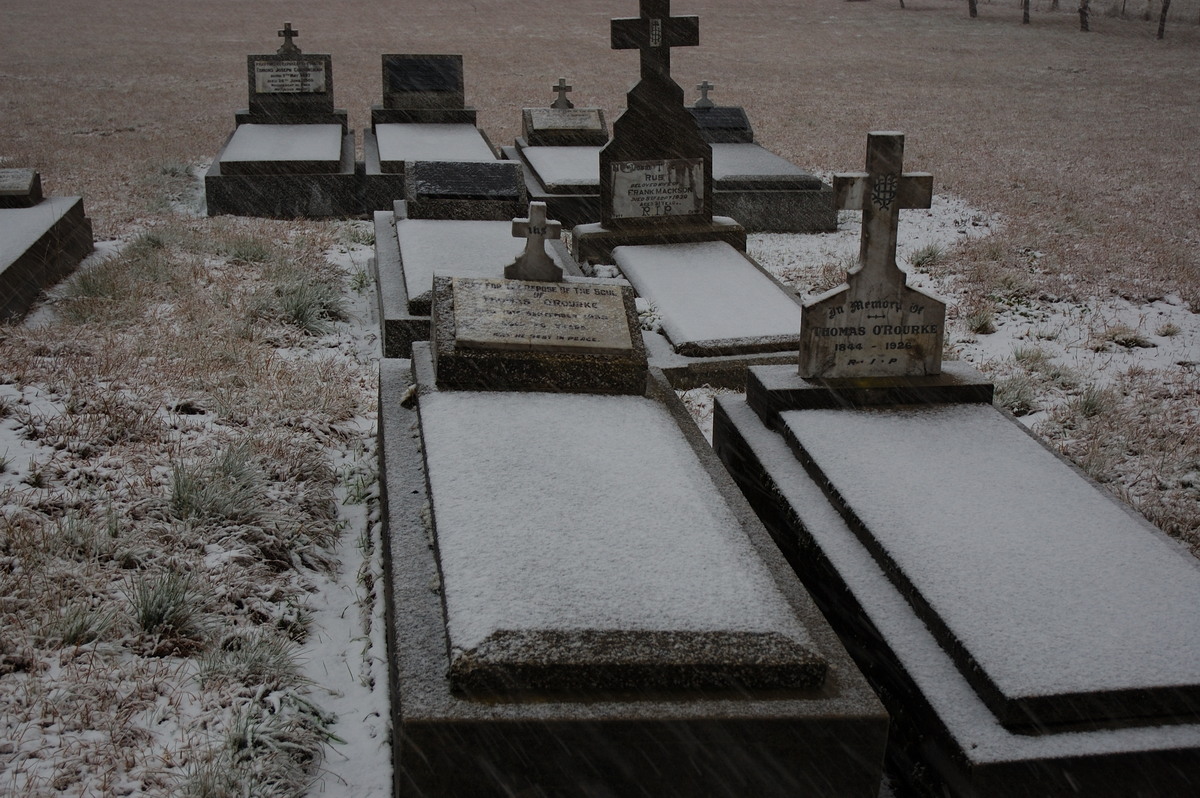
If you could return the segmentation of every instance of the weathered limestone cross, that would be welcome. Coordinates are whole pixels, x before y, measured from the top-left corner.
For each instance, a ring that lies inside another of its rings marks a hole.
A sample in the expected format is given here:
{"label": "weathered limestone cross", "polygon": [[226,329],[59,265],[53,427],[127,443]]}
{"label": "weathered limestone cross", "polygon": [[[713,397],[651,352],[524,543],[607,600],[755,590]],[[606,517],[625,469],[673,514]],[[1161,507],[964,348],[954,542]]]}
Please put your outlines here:
{"label": "weathered limestone cross", "polygon": [[695,87],[701,92],[701,97],[695,102],[693,107],[698,108],[712,108],[715,104],[708,96],[709,91],[715,88],[715,85],[706,80],[699,84]]}
{"label": "weathered limestone cross", "polygon": [[543,202],[530,202],[527,218],[513,220],[512,233],[513,237],[526,237],[526,245],[524,253],[517,258],[515,262],[505,268],[504,277],[510,279],[551,282],[560,282],[562,278],[562,270],[546,253],[544,243],[546,239],[558,239],[561,235],[561,222],[547,219],[547,205]]}
{"label": "weathered limestone cross", "polygon": [[699,20],[698,16],[670,17],[670,0],[641,0],[639,18],[621,18],[611,20],[612,49],[637,49],[641,51],[641,80],[646,81],[670,80],[670,51],[672,47],[699,45]]}
{"label": "weathered limestone cross", "polygon": [[294,44],[293,39],[299,37],[299,31],[293,29],[291,22],[285,22],[283,29],[278,31],[277,35],[285,39],[284,43],[277,51],[278,54],[290,54],[299,52],[299,48]]}
{"label": "weathered limestone cross", "polygon": [[567,97],[567,93],[573,90],[573,87],[567,84],[565,78],[560,77],[557,84],[551,88],[557,93],[557,97],[553,102],[551,107],[557,109],[569,109],[575,106]]}
{"label": "weathered limestone cross", "polygon": [[897,233],[900,209],[930,208],[932,196],[932,175],[927,173],[902,173],[904,136],[901,132],[869,132],[865,171],[834,175],[835,203],[839,209],[863,211],[860,256],[861,269],[854,278],[872,284],[905,284],[906,276],[896,263]]}

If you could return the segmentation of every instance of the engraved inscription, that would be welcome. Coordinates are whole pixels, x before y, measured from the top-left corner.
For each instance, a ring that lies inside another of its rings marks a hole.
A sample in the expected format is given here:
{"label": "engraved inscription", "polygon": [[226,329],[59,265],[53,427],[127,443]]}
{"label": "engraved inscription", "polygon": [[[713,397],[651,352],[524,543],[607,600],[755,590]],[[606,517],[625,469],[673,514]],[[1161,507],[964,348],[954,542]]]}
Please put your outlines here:
{"label": "engraved inscription", "polygon": [[22,195],[29,194],[32,189],[35,174],[34,170],[19,168],[2,168],[0,172],[0,193],[7,194]]}
{"label": "engraved inscription", "polygon": [[612,214],[613,218],[635,218],[696,215],[703,212],[704,188],[704,159],[674,159],[650,161],[616,161],[611,164]]}
{"label": "engraved inscription", "polygon": [[529,349],[600,354],[618,354],[630,351],[633,345],[621,289],[611,285],[592,285],[469,278],[455,278],[452,283],[457,346],[472,348],[509,349]]}
{"label": "engraved inscription", "polygon": [[539,130],[561,129],[566,130],[603,130],[598,109],[573,109],[535,108],[530,110],[530,119],[534,129]]}
{"label": "engraved inscription", "polygon": [[320,61],[258,61],[254,61],[255,91],[260,94],[278,94],[321,93],[326,92],[326,73],[324,63]]}

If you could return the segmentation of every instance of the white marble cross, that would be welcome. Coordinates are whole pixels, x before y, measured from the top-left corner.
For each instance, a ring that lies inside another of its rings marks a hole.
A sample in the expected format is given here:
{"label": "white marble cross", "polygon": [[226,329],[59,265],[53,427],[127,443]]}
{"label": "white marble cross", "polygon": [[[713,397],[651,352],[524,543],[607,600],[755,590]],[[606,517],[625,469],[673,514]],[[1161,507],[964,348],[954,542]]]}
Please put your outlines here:
{"label": "white marble cross", "polygon": [[897,233],[900,209],[930,208],[932,196],[932,175],[928,173],[902,173],[904,137],[900,132],[882,131],[869,133],[865,172],[838,174],[834,177],[835,203],[840,210],[863,210],[862,230],[860,248],[861,278],[873,283],[905,283],[906,279],[896,262]]}
{"label": "white marble cross", "polygon": [[573,90],[572,86],[567,84],[565,78],[560,77],[557,84],[551,88],[557,93],[557,97],[551,105],[552,108],[561,109],[569,109],[575,106],[567,97],[567,93]]}
{"label": "white marble cross", "polygon": [[504,277],[510,279],[549,282],[560,282],[562,278],[562,270],[545,251],[545,239],[560,239],[562,226],[559,221],[547,219],[547,207],[545,202],[530,202],[527,218],[513,219],[512,236],[526,238],[525,252],[517,258],[515,262],[505,268]]}
{"label": "white marble cross", "polygon": [[695,102],[693,107],[698,108],[712,108],[715,104],[708,96],[708,92],[715,88],[715,85],[706,80],[695,87],[701,92],[701,97]]}

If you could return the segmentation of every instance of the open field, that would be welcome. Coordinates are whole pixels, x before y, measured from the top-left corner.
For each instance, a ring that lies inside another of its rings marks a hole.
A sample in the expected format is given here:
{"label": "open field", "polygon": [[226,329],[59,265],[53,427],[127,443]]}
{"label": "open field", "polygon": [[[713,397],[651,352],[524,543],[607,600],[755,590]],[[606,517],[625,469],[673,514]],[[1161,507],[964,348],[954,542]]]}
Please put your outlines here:
{"label": "open field", "polygon": [[[567,76],[577,105],[600,105],[613,120],[637,74],[637,55],[608,48],[608,19],[637,14],[637,0],[571,0],[539,7],[508,0],[299,3],[276,0],[197,0],[184,6],[153,0],[6,0],[0,27],[0,165],[36,167],[50,195],[82,194],[103,251],[122,253],[79,274],[24,326],[0,329],[0,795],[212,795],[245,787],[254,795],[390,795],[373,441],[375,333],[370,323],[369,226],[361,222],[282,222],[199,216],[193,168],[214,157],[246,101],[245,56],[275,50],[283,21],[293,22],[303,50],[333,54],[335,100],[361,132],[380,97],[380,53],[464,53],[467,97],[495,145],[510,143],[519,131],[521,106],[548,105],[556,78]],[[861,169],[868,130],[905,131],[907,168],[934,173],[936,193],[996,222],[991,233],[908,262],[923,281],[948,292],[955,326],[947,354],[972,359],[996,378],[1002,403],[1154,521],[1200,553],[1200,422],[1200,0],[1176,0],[1164,42],[1129,0],[1127,20],[1104,14],[1121,0],[1093,1],[1092,33],[1080,33],[1072,0],[1035,2],[1032,25],[1021,26],[1018,2],[980,2],[980,18],[969,20],[964,0],[783,0],[675,0],[673,13],[701,15],[701,47],[674,51],[674,75],[685,90],[708,78],[718,104],[745,105],[762,145],[822,173]],[[778,270],[805,295],[839,273],[815,257]],[[757,252],[818,252],[828,245],[781,240],[757,240]]]}

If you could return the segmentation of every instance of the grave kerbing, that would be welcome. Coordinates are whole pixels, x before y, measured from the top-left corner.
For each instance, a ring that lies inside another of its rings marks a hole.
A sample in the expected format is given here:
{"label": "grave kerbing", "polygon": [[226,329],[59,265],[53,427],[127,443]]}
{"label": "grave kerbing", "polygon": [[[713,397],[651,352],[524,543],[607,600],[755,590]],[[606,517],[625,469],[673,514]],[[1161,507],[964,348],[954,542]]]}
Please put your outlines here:
{"label": "grave kerbing", "polygon": [[806,304],[801,325],[800,376],[825,379],[876,377],[935,376],[940,373],[945,319],[945,304],[907,285],[907,276],[896,263],[897,230],[901,208],[930,208],[932,196],[932,175],[902,172],[904,134],[893,132],[873,132],[868,135],[867,172],[837,175],[835,185],[839,208],[863,211],[859,266],[848,274],[847,283]]}

